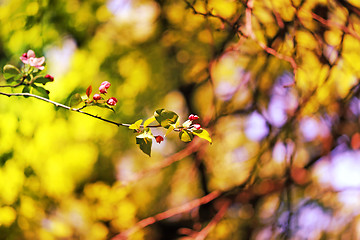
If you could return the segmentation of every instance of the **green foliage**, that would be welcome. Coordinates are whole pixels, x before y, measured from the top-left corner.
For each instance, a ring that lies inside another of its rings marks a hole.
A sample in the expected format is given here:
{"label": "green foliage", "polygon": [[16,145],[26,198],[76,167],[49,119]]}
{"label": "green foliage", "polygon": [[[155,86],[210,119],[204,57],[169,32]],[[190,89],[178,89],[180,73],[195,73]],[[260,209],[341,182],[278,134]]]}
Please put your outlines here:
{"label": "green foliage", "polygon": [[[31,89],[29,85],[25,85],[23,88],[22,93],[30,93],[30,89]],[[26,95],[25,97],[27,97]]]}
{"label": "green foliage", "polygon": [[154,137],[149,128],[146,128],[142,133],[136,136],[136,144],[138,144],[141,150],[150,157],[151,155],[152,139],[154,139]]}
{"label": "green foliage", "polygon": [[129,129],[138,130],[140,129],[140,126],[143,121],[143,119],[142,121],[141,119],[137,121],[129,126]]}
{"label": "green foliage", "polygon": [[33,84],[29,87],[31,88],[30,90],[32,94],[36,95],[49,99],[49,91],[44,88],[40,86],[38,86],[34,84]]}
{"label": "green foliage", "polygon": [[82,99],[80,94],[78,93],[74,93],[76,94],[72,94],[70,98],[69,103],[70,107],[73,107],[78,105],[83,102],[83,99]]}
{"label": "green foliage", "polygon": [[155,121],[155,117],[153,117],[155,116],[151,117],[145,121],[143,127],[145,128],[150,124]]}
{"label": "green foliage", "polygon": [[6,80],[9,80],[14,78],[14,80],[18,80],[21,77],[20,70],[14,66],[9,64],[8,64],[3,67],[3,75]]}
{"label": "green foliage", "polygon": [[192,141],[194,136],[193,133],[188,130],[183,129],[179,134],[179,136],[181,140],[181,141],[185,142],[189,142]]}
{"label": "green foliage", "polygon": [[179,117],[175,112],[166,110],[164,109],[159,109],[155,111],[154,116],[157,122],[163,127],[167,129],[172,126],[172,127],[176,128],[175,124],[177,123]]}
{"label": "green foliage", "polygon": [[197,130],[193,130],[192,133],[193,134],[212,143],[212,140],[209,133],[204,129],[201,129]]}
{"label": "green foliage", "polygon": [[39,83],[45,85],[50,82],[51,82],[53,81],[49,78],[46,78],[42,76],[38,76],[33,79],[34,83]]}

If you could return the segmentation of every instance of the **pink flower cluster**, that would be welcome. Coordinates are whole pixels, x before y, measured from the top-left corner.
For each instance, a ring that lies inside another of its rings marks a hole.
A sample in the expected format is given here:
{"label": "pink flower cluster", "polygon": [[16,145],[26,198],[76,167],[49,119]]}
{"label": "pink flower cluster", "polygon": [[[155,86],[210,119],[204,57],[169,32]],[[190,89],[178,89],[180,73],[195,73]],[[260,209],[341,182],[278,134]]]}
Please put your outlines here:
{"label": "pink flower cluster", "polygon": [[[105,82],[102,82],[99,88],[99,92],[101,93],[94,94],[93,99],[93,100],[97,101],[103,99],[101,98],[103,97],[99,94],[106,94],[107,93],[107,89],[112,85],[107,81],[103,81]],[[115,97],[110,97],[106,102],[107,104],[111,106],[115,106],[116,105],[118,101]]]}
{"label": "pink flower cluster", "polygon": [[[199,116],[192,114],[190,114],[188,118],[190,121],[198,120],[199,118]],[[192,124],[191,127],[196,129],[197,130],[201,129],[201,125],[199,124]]]}
{"label": "pink flower cluster", "polygon": [[105,82],[102,82],[99,88],[100,93],[105,94],[107,93],[107,89],[112,85],[107,81],[103,81]]}
{"label": "pink flower cluster", "polygon": [[45,61],[45,57],[36,58],[35,52],[32,50],[28,50],[28,52],[27,53],[23,53],[20,59],[24,64],[28,64],[33,67],[40,69],[38,70],[42,70],[46,67],[42,66],[43,65]]}

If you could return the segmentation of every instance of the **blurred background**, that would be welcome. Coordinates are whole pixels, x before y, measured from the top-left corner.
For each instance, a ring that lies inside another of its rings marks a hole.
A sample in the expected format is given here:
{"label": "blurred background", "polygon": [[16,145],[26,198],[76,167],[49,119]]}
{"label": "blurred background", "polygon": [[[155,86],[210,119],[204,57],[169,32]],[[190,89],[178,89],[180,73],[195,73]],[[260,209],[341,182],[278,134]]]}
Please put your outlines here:
{"label": "blurred background", "polygon": [[[183,123],[191,112],[200,116],[200,123],[211,133],[213,144],[197,138],[190,144],[181,142],[176,133],[170,133],[162,144],[153,143],[152,158],[139,151],[132,131],[77,113],[65,110],[35,99],[0,96],[0,239],[110,239],[120,233],[127,233],[128,239],[356,239],[360,239],[360,87],[360,3],[355,0],[279,0],[275,1],[195,0],[0,0],[0,65],[11,64],[21,67],[20,56],[29,49],[46,58],[46,72],[54,76],[55,81],[46,85],[51,100],[66,104],[74,93],[84,94],[90,84],[96,90],[103,81],[110,81],[109,95],[117,98],[116,112],[90,108],[85,110],[118,122],[129,123],[150,117],[157,108],[164,108],[178,113]],[[207,196],[215,191],[220,194],[210,202],[130,232],[140,220]],[[1,92],[19,92],[19,89],[0,88]],[[159,130],[153,130],[154,135],[165,134]],[[0,85],[7,84],[1,76]]]}

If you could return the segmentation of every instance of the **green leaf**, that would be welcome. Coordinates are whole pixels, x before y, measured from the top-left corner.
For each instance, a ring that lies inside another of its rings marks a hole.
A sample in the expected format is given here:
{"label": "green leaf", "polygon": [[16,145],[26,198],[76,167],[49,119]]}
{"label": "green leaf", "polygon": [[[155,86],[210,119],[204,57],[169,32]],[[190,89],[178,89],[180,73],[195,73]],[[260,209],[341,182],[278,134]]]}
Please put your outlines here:
{"label": "green leaf", "polygon": [[18,74],[17,76],[7,79],[6,80],[7,83],[11,83],[16,82],[22,78],[22,74]]}
{"label": "green leaf", "polygon": [[21,78],[20,70],[14,66],[12,65],[8,64],[4,66],[3,71],[3,75],[5,79],[8,79],[13,78],[19,75],[20,75]]}
{"label": "green leaf", "polygon": [[212,142],[212,140],[209,133],[204,129],[199,129],[201,130],[193,130],[192,133],[197,136],[210,142],[211,144]]}
{"label": "green leaf", "polygon": [[190,131],[183,129],[179,134],[179,136],[181,140],[181,141],[185,142],[189,142],[192,141],[193,137],[194,137],[192,133]]}
{"label": "green leaf", "polygon": [[73,94],[70,98],[70,104],[69,102],[70,107],[73,107],[79,104],[83,101],[80,94],[78,93]]}
{"label": "green leaf", "polygon": [[32,86],[31,90],[32,94],[36,95],[49,99],[49,91],[45,89],[42,87],[38,86],[34,84],[32,84]]}
{"label": "green leaf", "polygon": [[158,123],[163,127],[167,129],[173,124],[176,124],[179,117],[175,112],[170,111],[163,109],[159,109],[155,111],[154,116]]}
{"label": "green leaf", "polygon": [[144,122],[144,128],[145,128],[151,123],[156,120],[154,116],[148,119]]}
{"label": "green leaf", "polygon": [[136,137],[136,144],[139,144],[140,148],[143,152],[149,156],[151,156],[151,152],[152,140],[154,137],[149,128],[146,128],[143,133],[142,133],[137,136]]}
{"label": "green leaf", "polygon": [[174,124],[170,125],[170,126],[167,131],[166,130],[165,137],[167,135],[175,129],[175,124]]}
{"label": "green leaf", "polygon": [[151,153],[152,139],[150,138],[138,138],[137,136],[136,140],[136,144],[138,144],[139,145],[141,150],[150,157],[151,157]]}
{"label": "green leaf", "polygon": [[[25,85],[22,91],[22,93],[30,93],[30,86],[26,85]],[[25,96],[23,97],[27,98],[30,96]]]}
{"label": "green leaf", "polygon": [[130,129],[137,130],[135,129],[140,129],[140,126],[143,121],[142,119],[139,120],[135,122],[135,123],[130,125],[129,128]]}
{"label": "green leaf", "polygon": [[144,132],[143,132],[136,137],[138,138],[155,138],[152,133],[150,129],[148,128],[144,129]]}
{"label": "green leaf", "polygon": [[34,83],[40,83],[44,85],[49,82],[53,82],[52,81],[50,78],[40,77],[35,77],[34,79]]}

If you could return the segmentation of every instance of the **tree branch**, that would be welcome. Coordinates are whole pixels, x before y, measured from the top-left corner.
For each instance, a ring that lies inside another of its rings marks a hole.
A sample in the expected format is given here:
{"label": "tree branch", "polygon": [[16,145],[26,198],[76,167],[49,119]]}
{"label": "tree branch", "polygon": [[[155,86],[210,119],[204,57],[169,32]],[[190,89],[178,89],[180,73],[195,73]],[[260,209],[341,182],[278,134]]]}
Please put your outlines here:
{"label": "tree branch", "polygon": [[[132,125],[130,124],[124,123],[120,123],[110,120],[106,119],[96,115],[86,112],[82,111],[81,109],[85,108],[84,107],[78,108],[72,108],[69,106],[56,102],[40,96],[28,93],[8,93],[0,92],[0,95],[8,96],[9,97],[16,96],[31,97],[47,102],[56,106],[57,107],[59,107],[72,111],[87,115],[88,116],[95,118],[108,123],[113,124],[119,127],[120,126],[128,127]],[[154,125],[152,126],[148,126],[146,127],[153,128],[157,128],[162,126],[160,125]],[[142,127],[143,127],[143,125],[139,126]]]}
{"label": "tree branch", "polygon": [[221,195],[221,191],[216,190],[205,196],[204,197],[197,199],[196,199],[181,206],[173,208],[158,214],[152,217],[149,217],[142,220],[136,223],[134,226],[127,230],[113,237],[112,240],[122,240],[127,239],[130,235],[139,230],[158,221],[160,221],[169,218],[178,214],[184,213],[209,202],[217,198]]}

